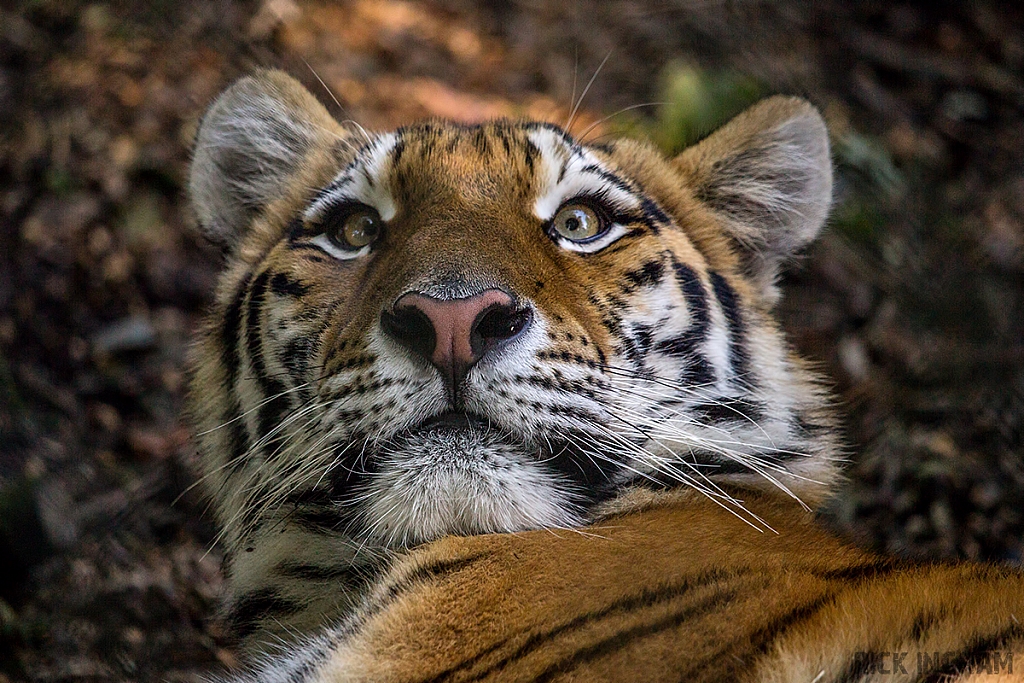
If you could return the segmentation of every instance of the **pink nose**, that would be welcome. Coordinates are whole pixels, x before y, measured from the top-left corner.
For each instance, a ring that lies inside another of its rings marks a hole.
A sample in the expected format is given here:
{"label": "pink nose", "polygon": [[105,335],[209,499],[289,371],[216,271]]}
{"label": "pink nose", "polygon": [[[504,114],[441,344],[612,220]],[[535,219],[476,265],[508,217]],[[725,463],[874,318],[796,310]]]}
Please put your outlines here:
{"label": "pink nose", "polygon": [[384,312],[381,317],[382,328],[391,336],[416,354],[428,360],[440,370],[453,391],[457,388],[466,372],[483,357],[517,337],[529,326],[532,316],[529,308],[517,308],[511,296],[500,289],[489,289],[472,296],[452,299],[433,298],[419,293],[407,293],[396,300],[391,313]]}

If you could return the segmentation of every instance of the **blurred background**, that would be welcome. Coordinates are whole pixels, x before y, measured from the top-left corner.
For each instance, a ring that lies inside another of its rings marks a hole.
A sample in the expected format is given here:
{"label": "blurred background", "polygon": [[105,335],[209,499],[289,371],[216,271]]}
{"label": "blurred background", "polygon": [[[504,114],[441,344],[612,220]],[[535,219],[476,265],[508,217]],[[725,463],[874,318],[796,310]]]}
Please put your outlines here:
{"label": "blurred background", "polygon": [[526,115],[564,124],[575,106],[575,133],[646,136],[671,153],[697,139],[760,97],[777,92],[803,95],[821,107],[830,125],[839,180],[829,232],[788,275],[781,313],[792,342],[832,376],[848,417],[849,481],[824,516],[828,523],[872,547],[913,556],[1021,561],[1024,527],[1024,5],[986,0],[972,2],[624,0],[355,0],[330,4],[292,0],[182,2],[177,0],[3,0],[0,4],[0,683],[24,680],[199,680],[199,671],[237,665],[232,644],[215,619],[221,558],[204,500],[193,488],[196,456],[181,418],[186,343],[213,289],[220,255],[193,234],[183,195],[190,143],[204,106],[233,79],[258,65],[284,68],[315,92],[336,116],[379,129],[434,115],[464,120]]}

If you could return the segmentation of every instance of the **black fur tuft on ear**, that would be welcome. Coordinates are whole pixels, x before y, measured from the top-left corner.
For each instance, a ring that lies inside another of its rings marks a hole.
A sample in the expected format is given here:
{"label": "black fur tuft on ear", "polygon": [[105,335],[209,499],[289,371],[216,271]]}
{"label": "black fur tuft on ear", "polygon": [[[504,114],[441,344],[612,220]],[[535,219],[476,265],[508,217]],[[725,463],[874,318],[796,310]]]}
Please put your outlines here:
{"label": "black fur tuft on ear", "polygon": [[213,241],[230,248],[236,243],[257,212],[280,195],[308,152],[317,144],[334,144],[344,132],[319,101],[294,79],[281,71],[262,71],[238,80],[213,103],[203,118],[196,138],[189,178],[189,196],[201,229]]}
{"label": "black fur tuft on ear", "polygon": [[832,172],[827,131],[818,110],[800,98],[776,96],[754,105],[704,140],[681,153],[674,161],[687,178],[696,195],[723,219],[725,228],[740,247],[748,274],[759,283],[767,300],[772,303],[778,298],[775,282],[781,264],[815,237],[823,226],[831,203]]}

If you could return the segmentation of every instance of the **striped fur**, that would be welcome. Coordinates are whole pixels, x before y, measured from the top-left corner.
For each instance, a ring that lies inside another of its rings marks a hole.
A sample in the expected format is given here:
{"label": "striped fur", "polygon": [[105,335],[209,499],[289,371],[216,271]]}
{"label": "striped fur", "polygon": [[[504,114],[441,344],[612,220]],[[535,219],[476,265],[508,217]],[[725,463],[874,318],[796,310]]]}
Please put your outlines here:
{"label": "striped fur", "polygon": [[[836,577],[779,596],[779,614],[812,604],[823,608],[850,569],[870,560],[811,526],[803,513],[826,498],[838,476],[839,446],[827,391],[786,345],[772,315],[778,267],[822,228],[832,191],[827,136],[819,114],[805,102],[788,98],[766,100],[674,160],[632,140],[586,146],[554,125],[506,120],[471,126],[434,121],[375,136],[336,123],[302,87],[280,72],[264,72],[238,82],[213,104],[199,131],[189,184],[202,230],[226,247],[227,261],[211,316],[193,352],[192,403],[205,472],[229,557],[228,620],[253,651],[289,642],[270,668],[301,670],[280,679],[390,680],[379,651],[413,652],[401,632],[420,640],[432,605],[452,599],[451,626],[485,634],[487,609],[464,598],[489,595],[514,574],[540,596],[568,557],[583,563],[548,587],[570,622],[575,579],[590,576],[575,610],[613,610],[599,630],[648,618],[616,605],[636,599],[674,621],[670,638],[691,637],[707,610],[726,619],[718,628],[769,628],[775,611],[736,618],[780,578],[750,570],[758,543],[787,548],[776,566],[833,566]],[[620,523],[648,530],[641,546],[679,535],[649,575],[639,550],[616,560],[606,546],[577,544],[612,532]],[[557,229],[559,217],[589,212],[601,227],[590,239],[576,239]],[[369,216],[377,236],[348,245],[335,230],[354,214]],[[507,625],[528,640],[556,626],[543,610]],[[669,502],[683,496],[687,506],[623,517],[639,496]],[[402,606],[419,594],[408,573],[425,572],[420,616],[406,620]],[[464,642],[487,661],[508,646],[481,638]],[[437,311],[466,310],[483,301],[469,328]],[[535,564],[509,564],[523,542],[536,543]],[[397,680],[431,679],[413,655]],[[678,648],[673,668],[714,666]],[[929,569],[907,569],[902,583],[933,580]],[[538,645],[537,656],[552,664],[563,646]],[[453,534],[469,538],[443,540],[407,556],[409,549]],[[766,634],[760,664],[777,642]],[[447,667],[472,650],[452,651]],[[936,585],[955,576],[935,569]],[[583,535],[569,530],[604,523]],[[842,663],[849,647],[831,652]],[[753,657],[739,668],[755,671]]]}
{"label": "striped fur", "polygon": [[737,492],[748,508],[780,533],[759,532],[704,497],[687,492],[668,500],[644,501],[631,513],[612,517],[580,533],[565,531],[447,538],[404,557],[355,615],[245,680],[331,682],[601,681],[708,681],[849,683],[853,681],[935,682],[951,680],[1024,681],[1024,573],[1003,567],[960,563],[916,564],[870,554],[848,546],[820,528],[809,514],[769,494]]}

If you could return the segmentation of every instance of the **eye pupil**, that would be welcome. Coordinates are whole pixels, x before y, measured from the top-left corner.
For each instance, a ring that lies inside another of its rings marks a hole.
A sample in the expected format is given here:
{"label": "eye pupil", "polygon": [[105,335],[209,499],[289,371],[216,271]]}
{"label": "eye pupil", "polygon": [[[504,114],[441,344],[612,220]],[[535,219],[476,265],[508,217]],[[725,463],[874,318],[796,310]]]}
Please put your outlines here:
{"label": "eye pupil", "polygon": [[374,209],[367,207],[357,209],[338,218],[334,225],[326,230],[327,235],[331,241],[339,247],[346,250],[357,250],[372,243],[379,237],[381,229],[381,219]]}
{"label": "eye pupil", "polygon": [[378,227],[375,218],[368,213],[360,213],[351,217],[346,221],[344,233],[345,239],[352,246],[360,247],[370,243],[376,238],[378,231]]}
{"label": "eye pupil", "polygon": [[587,240],[596,236],[603,232],[605,227],[596,211],[588,205],[580,203],[571,203],[562,207],[556,214],[551,225],[551,231],[557,236],[574,241],[580,241]]}

